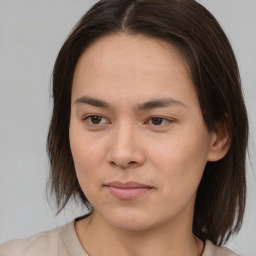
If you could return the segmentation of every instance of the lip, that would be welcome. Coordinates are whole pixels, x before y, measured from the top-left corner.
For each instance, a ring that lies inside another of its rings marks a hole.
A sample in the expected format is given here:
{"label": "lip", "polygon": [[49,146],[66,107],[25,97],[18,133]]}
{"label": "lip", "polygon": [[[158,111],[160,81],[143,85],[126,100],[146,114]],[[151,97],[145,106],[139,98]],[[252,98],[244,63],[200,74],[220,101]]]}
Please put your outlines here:
{"label": "lip", "polygon": [[146,193],[153,189],[153,187],[149,185],[135,182],[125,182],[125,183],[117,181],[113,181],[115,182],[111,182],[105,185],[112,195],[117,198],[123,200],[131,200],[140,197]]}

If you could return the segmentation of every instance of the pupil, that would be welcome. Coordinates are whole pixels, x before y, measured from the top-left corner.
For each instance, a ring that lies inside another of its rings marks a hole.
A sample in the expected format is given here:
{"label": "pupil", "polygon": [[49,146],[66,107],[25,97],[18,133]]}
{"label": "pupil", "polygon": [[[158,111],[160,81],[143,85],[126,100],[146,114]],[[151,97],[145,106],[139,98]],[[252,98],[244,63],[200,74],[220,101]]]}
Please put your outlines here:
{"label": "pupil", "polygon": [[99,124],[100,123],[102,118],[99,116],[92,116],[91,119],[92,123],[95,124]]}
{"label": "pupil", "polygon": [[162,118],[153,118],[152,123],[155,125],[160,125],[162,122]]}

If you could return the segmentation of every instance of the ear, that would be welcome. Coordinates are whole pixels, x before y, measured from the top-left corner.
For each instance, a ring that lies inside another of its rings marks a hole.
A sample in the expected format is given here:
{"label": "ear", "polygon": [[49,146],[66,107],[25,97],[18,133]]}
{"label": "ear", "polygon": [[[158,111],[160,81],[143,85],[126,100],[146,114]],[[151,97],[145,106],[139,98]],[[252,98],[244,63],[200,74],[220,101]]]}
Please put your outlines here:
{"label": "ear", "polygon": [[216,131],[212,133],[210,148],[207,160],[211,162],[217,161],[223,158],[227,153],[230,147],[232,139],[232,136],[230,127],[230,123],[228,118],[227,115],[223,115],[225,116],[217,123],[216,127]]}

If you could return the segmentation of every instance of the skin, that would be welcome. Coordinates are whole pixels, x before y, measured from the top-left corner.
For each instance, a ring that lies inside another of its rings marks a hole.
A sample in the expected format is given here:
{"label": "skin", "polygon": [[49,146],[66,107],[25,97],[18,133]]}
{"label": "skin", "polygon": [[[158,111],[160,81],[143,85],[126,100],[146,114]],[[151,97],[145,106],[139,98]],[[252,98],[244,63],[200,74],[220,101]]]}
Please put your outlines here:
{"label": "skin", "polygon": [[[79,183],[84,193],[94,208],[92,215],[76,223],[76,231],[83,247],[91,256],[104,255],[118,256],[123,255],[153,256],[158,255],[197,255],[203,251],[203,241],[196,241],[192,233],[193,213],[197,188],[200,182],[207,161],[217,161],[227,153],[229,137],[224,128],[220,126],[217,132],[209,132],[204,122],[196,91],[191,79],[188,66],[182,54],[173,46],[165,42],[139,35],[116,34],[103,37],[86,49],[80,58],[75,70],[72,88],[70,127],[70,144]],[[134,199],[121,199],[112,194],[107,184],[114,181],[125,182],[137,182],[150,188]],[[144,104],[152,101],[156,104]]]}

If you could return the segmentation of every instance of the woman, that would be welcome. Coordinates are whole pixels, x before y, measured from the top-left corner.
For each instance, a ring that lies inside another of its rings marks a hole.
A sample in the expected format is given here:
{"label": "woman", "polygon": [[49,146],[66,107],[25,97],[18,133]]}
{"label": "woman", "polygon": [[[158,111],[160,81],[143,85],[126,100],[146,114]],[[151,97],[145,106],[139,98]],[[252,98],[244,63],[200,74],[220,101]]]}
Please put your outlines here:
{"label": "woman", "polygon": [[76,199],[89,208],[90,214],[76,219],[63,227],[41,233],[29,239],[12,241],[0,246],[0,255],[112,255],[166,255],[204,255],[236,255],[228,249],[221,247],[232,235],[239,231],[242,223],[246,197],[245,162],[248,132],[247,116],[242,94],[237,63],[228,39],[215,19],[206,9],[193,0],[102,0],[92,7],[79,22],[64,44],[57,58],[53,73],[53,88],[54,108],[48,138],[48,148],[51,165],[50,183],[60,213],[70,199]]}

